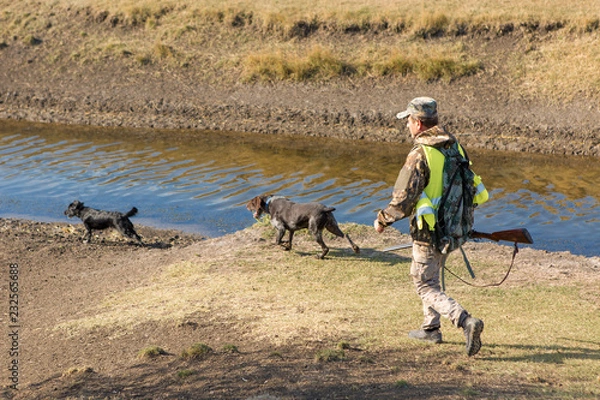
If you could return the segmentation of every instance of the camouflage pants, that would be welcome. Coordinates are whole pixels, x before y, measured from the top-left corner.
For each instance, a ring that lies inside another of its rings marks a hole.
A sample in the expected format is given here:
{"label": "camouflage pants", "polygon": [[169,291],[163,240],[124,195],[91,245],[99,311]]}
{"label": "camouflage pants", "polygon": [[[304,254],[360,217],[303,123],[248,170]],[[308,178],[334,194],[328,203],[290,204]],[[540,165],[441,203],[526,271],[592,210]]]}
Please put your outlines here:
{"label": "camouflage pants", "polygon": [[447,295],[441,290],[440,277],[440,272],[446,261],[447,255],[443,254],[431,245],[425,245],[413,243],[413,254],[410,272],[418,294],[422,300],[424,319],[421,329],[435,329],[440,327],[440,314],[450,320],[455,326],[459,326],[461,316],[465,310],[459,303]]}

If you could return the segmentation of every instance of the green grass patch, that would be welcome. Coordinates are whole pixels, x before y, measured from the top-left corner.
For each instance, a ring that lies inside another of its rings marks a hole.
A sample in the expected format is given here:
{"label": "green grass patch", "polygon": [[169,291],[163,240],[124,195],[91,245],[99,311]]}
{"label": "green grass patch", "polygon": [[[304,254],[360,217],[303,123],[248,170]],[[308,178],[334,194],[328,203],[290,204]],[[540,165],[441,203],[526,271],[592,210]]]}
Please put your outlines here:
{"label": "green grass patch", "polygon": [[222,347],[222,351],[225,353],[240,353],[238,347],[232,344],[227,344]]}
{"label": "green grass patch", "polygon": [[397,380],[394,384],[395,387],[400,388],[407,388],[409,387],[409,383],[405,380],[401,379],[402,380]]}
{"label": "green grass patch", "polygon": [[327,362],[342,361],[346,359],[346,355],[344,351],[340,349],[326,349],[318,351],[315,355],[315,361],[320,362]]}
{"label": "green grass patch", "polygon": [[181,352],[180,357],[187,360],[194,359],[200,359],[213,352],[213,349],[209,346],[203,343],[196,343]]}
{"label": "green grass patch", "polygon": [[197,371],[189,369],[182,369],[184,370],[179,370],[177,373],[177,377],[182,380],[184,380],[189,377],[196,374],[197,372]]}
{"label": "green grass patch", "polygon": [[143,358],[154,358],[158,357],[162,355],[166,355],[167,353],[165,350],[158,346],[149,346],[139,351],[138,356],[138,357]]}

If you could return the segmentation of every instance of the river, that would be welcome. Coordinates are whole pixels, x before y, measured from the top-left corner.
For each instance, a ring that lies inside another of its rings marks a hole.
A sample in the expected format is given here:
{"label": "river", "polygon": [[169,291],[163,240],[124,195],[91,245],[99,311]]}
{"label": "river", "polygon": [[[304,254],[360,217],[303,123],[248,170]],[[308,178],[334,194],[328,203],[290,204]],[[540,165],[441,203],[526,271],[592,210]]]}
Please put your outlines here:
{"label": "river", "polygon": [[[317,138],[223,132],[179,131],[71,126],[0,120],[0,217],[67,222],[63,211],[76,198],[93,208],[126,211],[135,205],[140,211],[132,222],[156,227],[173,228],[215,237],[246,228],[255,221],[245,207],[246,201],[259,194],[268,193],[286,196],[297,202],[319,201],[334,207],[337,221],[371,225],[377,210],[386,206],[390,199],[392,187],[409,149],[408,145]],[[476,210],[476,229],[487,232],[520,227],[528,228],[534,239],[534,248],[552,251],[569,251],[575,254],[597,256],[596,243],[599,236],[600,159],[592,158],[469,150],[474,170],[482,176],[492,199]],[[393,226],[404,232],[408,231],[407,221],[401,221]]]}

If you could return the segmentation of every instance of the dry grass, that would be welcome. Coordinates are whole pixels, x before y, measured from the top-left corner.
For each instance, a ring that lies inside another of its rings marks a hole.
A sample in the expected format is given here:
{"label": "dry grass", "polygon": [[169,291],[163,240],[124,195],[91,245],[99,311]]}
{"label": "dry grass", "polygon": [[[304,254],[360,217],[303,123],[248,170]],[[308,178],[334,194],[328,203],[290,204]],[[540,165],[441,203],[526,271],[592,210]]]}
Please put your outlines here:
{"label": "dry grass", "polygon": [[[59,68],[62,63],[99,64],[109,60],[138,68],[183,68],[197,71],[203,79],[228,81],[282,80],[297,81],[326,81],[334,79],[400,79],[453,81],[483,71],[497,72],[497,64],[507,67],[516,90],[557,101],[598,94],[598,52],[595,44],[600,26],[600,16],[594,13],[600,8],[600,0],[588,0],[572,4],[559,1],[499,2],[469,0],[465,2],[448,0],[431,3],[426,7],[415,0],[400,2],[347,0],[341,8],[339,2],[248,1],[176,0],[157,3],[148,0],[124,1],[59,0],[39,3],[27,0],[18,3],[0,0],[0,40],[5,47],[15,45],[13,37],[22,38],[20,43],[39,53]],[[492,38],[513,32],[525,33],[524,46],[518,46],[510,58],[488,59],[483,54],[464,44],[471,33],[487,35]],[[546,38],[538,43],[535,35],[542,33]]]}
{"label": "dry grass", "polygon": [[477,73],[482,69],[482,62],[470,58],[464,53],[426,44],[420,44],[400,51],[394,47],[380,48],[375,52],[369,49],[349,59],[331,49],[318,45],[300,51],[293,49],[286,51],[281,50],[269,51],[259,54],[252,54],[246,57],[243,62],[243,76],[246,81],[253,81],[257,80],[266,81],[289,80],[298,81],[317,80],[324,81],[342,77],[382,77],[386,76],[401,77],[413,75],[424,81],[433,81],[440,80],[449,81]]}
{"label": "dry grass", "polygon": [[[88,316],[61,323],[56,329],[75,335],[99,327],[121,327],[112,331],[126,332],[148,321],[176,324],[192,315],[202,314],[203,321],[214,325],[227,324],[230,329],[240,328],[239,344],[256,341],[269,345],[300,345],[307,342],[331,343],[330,348],[315,354],[315,361],[344,360],[344,350],[354,346],[375,351],[399,348],[446,363],[451,368],[460,369],[464,350],[462,332],[443,320],[444,339],[449,345],[443,349],[412,342],[406,338],[407,329],[418,325],[421,318],[420,303],[408,276],[409,254],[392,254],[373,251],[374,246],[405,239],[392,231],[373,239],[368,226],[343,225],[363,250],[360,256],[353,255],[342,240],[326,238],[332,249],[328,260],[315,259],[315,243],[305,234],[297,234],[294,252],[285,252],[266,243],[261,245],[257,239],[267,234],[270,228],[258,224],[229,237],[237,246],[224,239],[205,241],[190,253],[203,254],[168,266],[155,276],[152,284],[115,293],[99,305],[82,311]],[[577,278],[562,283],[542,270],[536,273],[535,256],[521,251],[516,269],[503,287],[482,289],[467,286],[446,274],[447,291],[472,312],[485,320],[484,346],[476,360],[470,360],[468,368],[476,373],[484,373],[496,380],[527,376],[534,386],[552,382],[553,388],[547,398],[567,398],[572,394],[593,393],[598,378],[597,361],[600,356],[596,328],[600,323],[597,289],[583,285]],[[490,249],[470,249],[469,254],[480,284],[498,281],[507,267],[511,249],[509,245],[494,250],[499,259],[490,258]],[[207,344],[198,344],[183,352],[182,357],[200,357],[211,351]],[[452,255],[447,265],[462,276],[467,275],[460,255]]]}
{"label": "dry grass", "polygon": [[523,80],[524,91],[540,94],[547,99],[563,99],[570,100],[593,97],[597,98],[600,93],[600,48],[598,44],[600,37],[597,33],[567,39],[545,42],[531,49],[524,57],[520,69],[517,73],[518,77]]}
{"label": "dry grass", "polygon": [[17,3],[6,0],[1,0],[0,5],[12,26],[42,26],[47,24],[50,9],[63,12],[82,10],[97,20],[101,18],[113,23],[141,27],[149,30],[169,24],[179,25],[179,29],[187,30],[194,23],[216,22],[238,27],[251,26],[264,32],[296,33],[305,32],[307,27],[333,29],[357,31],[376,28],[410,32],[414,34],[429,34],[441,31],[457,32],[467,27],[490,27],[509,23],[547,26],[560,23],[581,31],[597,29],[598,16],[593,13],[600,8],[599,0],[587,0],[571,4],[556,0],[550,1],[507,2],[442,0],[425,5],[417,0],[399,2],[375,0],[366,1],[348,0],[341,5],[337,2],[309,1],[300,3],[289,0],[278,1],[274,0],[257,2],[249,0],[224,1],[210,0],[193,1],[187,0],[160,1],[138,0],[121,1],[113,0],[62,0],[37,2],[26,0]]}
{"label": "dry grass", "polygon": [[258,2],[250,0],[223,1],[217,0],[202,0],[198,1],[180,0],[166,0],[159,3],[149,0],[129,0],[125,1],[111,0],[59,0],[51,3],[59,7],[89,8],[95,10],[105,10],[112,14],[124,14],[132,23],[143,24],[175,10],[184,10],[188,12],[220,18],[232,22],[236,19],[231,14],[252,14],[254,20],[263,26],[273,26],[279,24],[293,25],[294,20],[310,20],[316,17],[326,22],[335,21],[344,26],[372,24],[376,21],[406,21],[415,26],[424,26],[431,25],[433,21],[442,21],[445,25],[472,21],[478,23],[516,21],[573,21],[577,22],[589,20],[592,13],[600,8],[600,2],[596,0],[585,0],[572,4],[557,0],[547,1],[536,0],[524,2],[510,1],[512,2],[443,0],[423,5],[421,1],[413,0],[398,2],[387,0],[347,0],[342,3],[310,0],[300,3],[290,0],[269,0]]}
{"label": "dry grass", "polygon": [[248,55],[244,62],[244,76],[246,81],[261,80],[284,80],[303,81],[315,79],[327,80],[333,78],[350,75],[354,73],[355,68],[349,63],[336,56],[332,51],[321,46],[317,46],[309,50],[307,54],[290,54],[280,51]]}

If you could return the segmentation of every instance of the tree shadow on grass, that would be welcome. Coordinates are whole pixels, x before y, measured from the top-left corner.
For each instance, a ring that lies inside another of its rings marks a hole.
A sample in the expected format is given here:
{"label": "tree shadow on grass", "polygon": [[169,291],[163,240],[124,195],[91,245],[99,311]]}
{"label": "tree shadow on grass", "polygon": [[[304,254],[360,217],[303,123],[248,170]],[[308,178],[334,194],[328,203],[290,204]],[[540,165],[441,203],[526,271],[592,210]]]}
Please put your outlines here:
{"label": "tree shadow on grass", "polygon": [[137,363],[121,370],[106,372],[87,371],[81,374],[57,375],[18,391],[15,399],[70,398],[100,399],[161,398],[194,399],[264,399],[272,400],[296,398],[301,399],[331,399],[335,398],[358,399],[374,398],[379,399],[504,398],[518,399],[543,398],[540,393],[543,384],[514,380],[507,386],[503,376],[475,375],[467,368],[454,370],[445,365],[427,365],[428,374],[423,374],[421,368],[425,365],[403,357],[402,352],[389,351],[364,355],[364,351],[346,350],[346,356],[342,361],[316,362],[312,350],[298,353],[297,349],[281,349],[276,358],[267,351],[244,352],[232,354],[214,353],[197,360],[187,360],[171,355]]}

